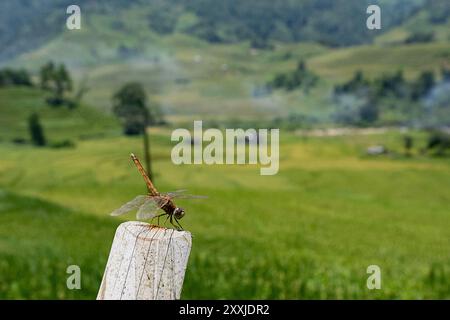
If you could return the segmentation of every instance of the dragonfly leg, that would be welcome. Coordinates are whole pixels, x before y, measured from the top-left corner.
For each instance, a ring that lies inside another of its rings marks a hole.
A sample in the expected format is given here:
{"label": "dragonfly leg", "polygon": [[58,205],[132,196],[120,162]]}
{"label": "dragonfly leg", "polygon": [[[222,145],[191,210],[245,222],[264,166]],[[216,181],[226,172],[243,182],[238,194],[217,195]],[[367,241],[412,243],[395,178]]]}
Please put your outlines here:
{"label": "dragonfly leg", "polygon": [[166,213],[162,213],[164,214],[161,214],[157,216],[156,215],[158,226],[160,222],[160,217],[166,215]]}
{"label": "dragonfly leg", "polygon": [[167,220],[170,218],[168,217],[172,217],[171,216],[167,214],[167,216],[164,222],[164,226],[166,226]]}
{"label": "dragonfly leg", "polygon": [[184,230],[180,223],[178,219],[174,218],[176,219],[174,219],[177,224],[178,224],[179,228],[179,230]]}
{"label": "dragonfly leg", "polygon": [[151,219],[150,224],[152,224],[153,220],[156,219],[157,219],[157,221],[159,226],[159,218],[167,213],[162,213],[164,214],[160,214],[156,216],[155,216]]}
{"label": "dragonfly leg", "polygon": [[[182,226],[181,225],[177,219],[172,215],[170,217],[170,222],[172,225],[173,226],[178,230],[183,230]],[[175,224],[174,222],[175,220]]]}

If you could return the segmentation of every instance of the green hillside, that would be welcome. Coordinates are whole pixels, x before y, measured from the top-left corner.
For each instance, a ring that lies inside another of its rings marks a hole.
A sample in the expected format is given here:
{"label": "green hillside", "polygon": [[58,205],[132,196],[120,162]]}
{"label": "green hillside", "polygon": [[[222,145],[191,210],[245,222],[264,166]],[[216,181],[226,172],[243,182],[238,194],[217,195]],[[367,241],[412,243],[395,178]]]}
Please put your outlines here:
{"label": "green hillside", "polygon": [[444,2],[436,1],[433,7],[424,8],[413,15],[398,26],[393,28],[384,34],[377,37],[375,41],[376,43],[385,44],[396,44],[403,43],[416,34],[428,34],[432,35],[432,41],[447,42],[450,40],[450,21],[448,17],[450,14],[450,5]]}
{"label": "green hillside", "polygon": [[[26,68],[36,73],[40,67],[49,60],[66,63],[78,82],[84,82],[90,90],[85,94],[85,103],[103,112],[110,112],[112,93],[127,81],[139,81],[143,84],[152,101],[159,104],[170,123],[185,123],[201,115],[204,120],[226,121],[231,122],[238,116],[243,121],[255,119],[265,121],[299,115],[307,119],[306,127],[317,123],[328,125],[333,122],[337,107],[332,98],[333,85],[349,80],[357,70],[362,70],[367,78],[372,79],[402,70],[407,80],[414,81],[422,71],[440,72],[441,67],[450,64],[450,46],[447,33],[449,21],[445,1],[404,1],[380,1],[383,11],[383,27],[381,32],[366,30],[364,20],[345,19],[343,28],[335,29],[322,21],[326,17],[331,25],[337,24],[344,14],[355,14],[363,9],[366,4],[360,1],[334,1],[315,4],[303,0],[289,2],[259,1],[255,6],[227,1],[222,3],[220,13],[212,1],[198,1],[186,2],[181,0],[170,2],[153,1],[147,5],[140,2],[126,3],[122,1],[115,1],[109,5],[102,2],[95,6],[82,2],[86,9],[81,30],[70,31],[62,29],[39,46],[8,61],[8,66]],[[305,60],[311,71],[320,77],[316,87],[306,93],[301,90],[265,90],[264,86],[278,74],[292,72],[301,60]],[[265,14],[269,12],[276,13],[274,22],[278,27],[287,23],[288,40],[278,36],[279,32],[264,35],[264,29],[260,24],[269,20]],[[435,38],[426,43],[404,43],[407,39],[419,31],[434,32]],[[302,27],[288,23],[290,14],[297,14],[299,7],[307,18]],[[36,15],[49,10],[60,12],[54,9],[66,3],[61,0]],[[342,41],[339,49],[322,39]],[[204,30],[208,30],[222,38],[214,40],[208,37]],[[255,47],[255,39],[263,40],[269,46]],[[232,3],[239,6],[239,10],[230,10]],[[396,123],[407,121],[396,116]],[[356,28],[355,23],[360,23],[364,28]],[[162,19],[159,27],[154,23]],[[373,39],[375,44],[365,44]],[[346,32],[348,27],[355,32]]]}
{"label": "green hillside", "polygon": [[[369,42],[377,35],[394,26],[398,25],[424,6],[425,0],[380,0],[374,1],[362,0],[323,0],[319,2],[306,0],[272,0],[246,1],[224,0],[219,2],[212,0],[170,0],[166,1],[154,0],[149,1],[105,0],[95,1],[81,0],[76,3],[82,8],[83,20],[83,27],[96,28],[101,24],[109,28],[95,29],[94,35],[99,39],[107,40],[111,32],[121,39],[124,46],[122,53],[131,54],[141,53],[142,47],[139,41],[144,36],[147,42],[152,40],[151,34],[164,36],[174,33],[182,33],[214,43],[231,43],[250,41],[254,47],[270,47],[272,41],[294,42],[303,41],[313,41],[332,46],[344,46]],[[14,1],[8,0],[0,2],[0,61],[8,60],[22,53],[36,49],[59,36],[64,29],[66,16],[66,8],[73,3],[68,0],[44,1]],[[373,33],[359,26],[364,24],[366,16],[365,11],[369,4],[380,4],[385,10],[383,18],[385,30]],[[345,15],[355,17],[355,19],[341,19]],[[68,47],[68,53],[76,48]]]}
{"label": "green hillside", "polygon": [[96,137],[96,138],[113,133],[120,133],[119,125],[116,119],[103,113],[98,111],[94,108],[82,105],[73,110],[63,107],[51,107],[46,104],[45,99],[46,95],[40,90],[35,88],[15,87],[0,88],[0,140],[9,142],[14,139],[29,139],[28,124],[27,119],[32,113],[36,113],[41,117],[45,132],[50,138],[50,142],[58,142],[67,139],[86,139]]}
{"label": "green hillside", "polygon": [[[87,77],[88,92],[85,97],[86,103],[102,111],[110,110],[112,93],[128,81],[139,81],[143,83],[152,101],[158,103],[170,122],[183,122],[190,121],[201,114],[203,119],[228,120],[238,113],[240,119],[273,119],[277,117],[285,117],[291,114],[302,114],[318,119],[322,124],[331,121],[330,116],[336,109],[331,95],[333,86],[349,80],[357,70],[362,70],[367,78],[372,79],[401,70],[408,81],[413,81],[424,71],[433,71],[439,80],[440,69],[450,63],[450,42],[440,42],[394,45],[390,46],[378,45],[361,46],[339,49],[329,49],[313,43],[289,44],[278,44],[275,50],[252,50],[248,43],[229,45],[212,45],[188,36],[174,35],[160,40],[158,50],[153,58],[111,63],[87,68],[71,68],[79,82]],[[277,90],[256,96],[257,89],[273,79],[276,74],[293,70],[301,59],[305,60],[310,70],[319,76],[319,83],[307,94],[301,90],[288,91],[284,90]],[[49,48],[43,48],[41,53],[33,53],[33,57],[27,55],[17,61],[17,65],[21,65],[23,61],[45,61],[36,57],[60,56]]]}
{"label": "green hillside", "polygon": [[370,78],[374,78],[383,74],[392,73],[399,70],[403,70],[406,77],[411,79],[418,76],[419,73],[426,70],[432,70],[438,73],[442,66],[450,63],[450,42],[435,42],[422,44],[418,44],[387,46],[380,45],[362,46],[347,48],[333,51],[314,58],[310,60],[310,67],[325,78],[335,82],[342,82],[342,79],[350,78],[356,70],[361,70]]}

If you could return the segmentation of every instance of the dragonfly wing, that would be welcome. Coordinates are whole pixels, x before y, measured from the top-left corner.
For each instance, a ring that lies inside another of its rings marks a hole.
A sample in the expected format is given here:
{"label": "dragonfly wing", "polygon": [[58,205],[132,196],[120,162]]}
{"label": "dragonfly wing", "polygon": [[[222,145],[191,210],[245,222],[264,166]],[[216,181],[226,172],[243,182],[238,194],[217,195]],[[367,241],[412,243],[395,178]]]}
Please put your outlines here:
{"label": "dragonfly wing", "polygon": [[118,216],[124,214],[141,206],[145,201],[148,196],[143,195],[139,195],[132,200],[126,203],[119,208],[110,213],[110,215],[114,216]]}
{"label": "dragonfly wing", "polygon": [[195,195],[188,194],[184,195],[176,196],[173,198],[184,199],[206,199],[209,197],[202,195]]}
{"label": "dragonfly wing", "polygon": [[146,201],[141,205],[138,211],[136,216],[138,220],[144,220],[149,219],[155,217],[158,210],[159,209],[166,204],[168,200],[164,199],[160,197],[148,197]]}
{"label": "dragonfly wing", "polygon": [[207,198],[207,196],[197,195],[185,194],[184,192],[188,191],[185,189],[182,190],[179,190],[171,192],[166,193],[165,195],[169,196],[170,198],[189,199],[203,199]]}
{"label": "dragonfly wing", "polygon": [[188,189],[180,189],[182,190],[178,190],[165,193],[165,195],[171,197],[171,198],[175,198],[180,196],[184,194],[187,190]]}

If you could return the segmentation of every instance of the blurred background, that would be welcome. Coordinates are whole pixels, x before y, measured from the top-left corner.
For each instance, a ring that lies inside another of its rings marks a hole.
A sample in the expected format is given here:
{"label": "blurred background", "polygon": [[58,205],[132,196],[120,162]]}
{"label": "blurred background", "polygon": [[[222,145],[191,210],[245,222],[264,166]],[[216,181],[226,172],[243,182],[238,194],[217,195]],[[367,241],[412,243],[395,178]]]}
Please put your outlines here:
{"label": "blurred background", "polygon": [[[131,151],[144,158],[143,135],[149,137],[151,170],[159,191],[187,188],[192,193],[210,196],[208,200],[179,201],[188,213],[181,223],[195,236],[181,298],[278,299],[365,299],[450,298],[450,3],[446,0],[243,0],[65,1],[8,0],[0,2],[0,299],[95,299],[116,228],[122,221],[135,219],[133,213],[120,219],[107,214],[146,189],[128,156]],[[204,127],[227,128],[280,128],[280,172],[274,176],[260,176],[257,165],[174,165],[171,161],[171,131],[179,127],[192,128],[193,120],[204,120]],[[374,264],[382,269],[382,289],[368,290],[366,267]],[[73,3],[81,7],[81,30],[68,30],[66,8]],[[368,30],[366,8],[373,3],[381,7],[381,30]],[[73,264],[81,267],[81,290],[68,290],[66,268]]]}

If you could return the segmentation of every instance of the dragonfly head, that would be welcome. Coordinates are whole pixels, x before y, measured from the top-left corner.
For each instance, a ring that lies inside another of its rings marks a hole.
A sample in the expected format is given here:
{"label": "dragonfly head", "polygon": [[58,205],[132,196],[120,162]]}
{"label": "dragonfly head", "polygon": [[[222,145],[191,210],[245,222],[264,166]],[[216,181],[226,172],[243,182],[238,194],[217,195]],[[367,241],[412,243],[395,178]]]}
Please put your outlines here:
{"label": "dragonfly head", "polygon": [[176,208],[175,209],[173,213],[175,218],[177,219],[181,219],[185,214],[185,213],[184,209],[178,207]]}

